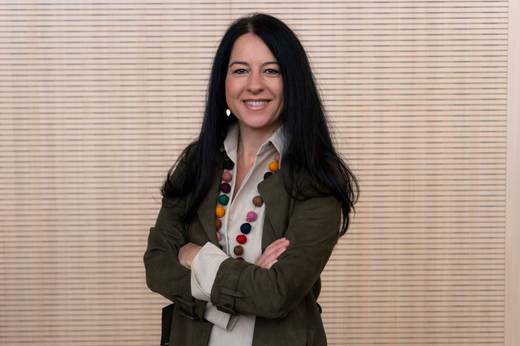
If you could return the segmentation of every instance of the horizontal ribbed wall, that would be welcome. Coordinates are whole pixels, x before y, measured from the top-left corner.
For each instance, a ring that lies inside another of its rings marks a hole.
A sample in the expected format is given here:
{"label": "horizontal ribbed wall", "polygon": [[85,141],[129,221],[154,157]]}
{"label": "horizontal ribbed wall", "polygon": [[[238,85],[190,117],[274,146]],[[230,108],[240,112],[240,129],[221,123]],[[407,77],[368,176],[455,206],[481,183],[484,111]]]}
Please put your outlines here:
{"label": "horizontal ribbed wall", "polygon": [[96,1],[87,3],[50,1],[0,2],[0,215],[0,345],[37,343],[41,345],[157,345],[160,331],[160,309],[167,301],[146,289],[142,259],[149,227],[154,221],[160,204],[159,188],[167,170],[184,146],[198,134],[212,57],[223,32],[232,20],[251,11],[264,11],[279,17],[297,32],[310,57],[329,117],[337,146],[359,178],[363,192],[349,233],[340,241],[322,277],[323,287],[320,303],[330,345],[504,345],[505,205],[508,1],[388,1],[292,2],[271,1],[251,5],[246,2],[132,2]]}

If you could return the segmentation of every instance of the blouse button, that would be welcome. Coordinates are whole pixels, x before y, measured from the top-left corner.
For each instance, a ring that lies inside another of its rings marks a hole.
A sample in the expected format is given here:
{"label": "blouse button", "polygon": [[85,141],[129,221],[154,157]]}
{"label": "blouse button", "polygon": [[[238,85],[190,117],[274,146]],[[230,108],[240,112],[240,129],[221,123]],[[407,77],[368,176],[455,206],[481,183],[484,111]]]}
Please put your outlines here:
{"label": "blouse button", "polygon": [[220,230],[222,226],[222,222],[221,220],[217,218],[215,222],[216,228],[218,230]]}

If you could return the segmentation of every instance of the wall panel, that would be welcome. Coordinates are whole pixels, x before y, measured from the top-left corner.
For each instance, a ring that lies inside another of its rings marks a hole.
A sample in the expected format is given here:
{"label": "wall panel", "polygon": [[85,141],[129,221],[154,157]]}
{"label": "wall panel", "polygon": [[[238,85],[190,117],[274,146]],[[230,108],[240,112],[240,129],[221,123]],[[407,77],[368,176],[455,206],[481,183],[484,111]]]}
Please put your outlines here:
{"label": "wall panel", "polygon": [[504,345],[506,318],[506,184],[508,136],[508,53],[509,5],[507,1],[265,1],[254,6],[245,1],[191,2],[167,1],[94,1],[88,3],[57,1],[0,1],[0,226],[2,242],[0,253],[0,344],[79,345],[149,345],[159,343],[160,309],[167,301],[146,289],[142,259],[149,227],[154,222],[160,203],[159,188],[166,172],[184,146],[198,134],[211,61],[221,35],[232,20],[252,11],[266,11],[286,21],[298,34],[308,52],[338,147],[361,181],[362,194],[350,231],[339,243],[323,275],[322,313],[330,345]]}

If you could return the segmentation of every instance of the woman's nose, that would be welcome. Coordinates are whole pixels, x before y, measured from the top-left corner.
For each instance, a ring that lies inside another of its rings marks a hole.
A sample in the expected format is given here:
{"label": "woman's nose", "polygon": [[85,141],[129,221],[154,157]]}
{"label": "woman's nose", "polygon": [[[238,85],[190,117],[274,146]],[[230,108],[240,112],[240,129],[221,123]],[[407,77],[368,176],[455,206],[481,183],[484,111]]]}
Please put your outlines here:
{"label": "woman's nose", "polygon": [[247,86],[249,91],[253,92],[262,91],[264,87],[262,77],[260,72],[253,72],[255,71],[251,72],[249,77],[248,80],[248,84]]}

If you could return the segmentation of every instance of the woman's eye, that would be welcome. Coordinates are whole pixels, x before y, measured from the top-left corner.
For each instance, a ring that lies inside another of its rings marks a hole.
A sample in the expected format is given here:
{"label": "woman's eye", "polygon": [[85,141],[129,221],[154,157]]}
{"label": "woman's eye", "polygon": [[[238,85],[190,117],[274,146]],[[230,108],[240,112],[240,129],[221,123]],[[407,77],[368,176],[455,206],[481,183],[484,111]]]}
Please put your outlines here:
{"label": "woman's eye", "polygon": [[242,74],[241,72],[243,71],[247,71],[244,69],[237,69],[233,71],[233,73]]}
{"label": "woman's eye", "polygon": [[266,69],[266,71],[270,74],[278,74],[279,72],[278,70],[274,69]]}

